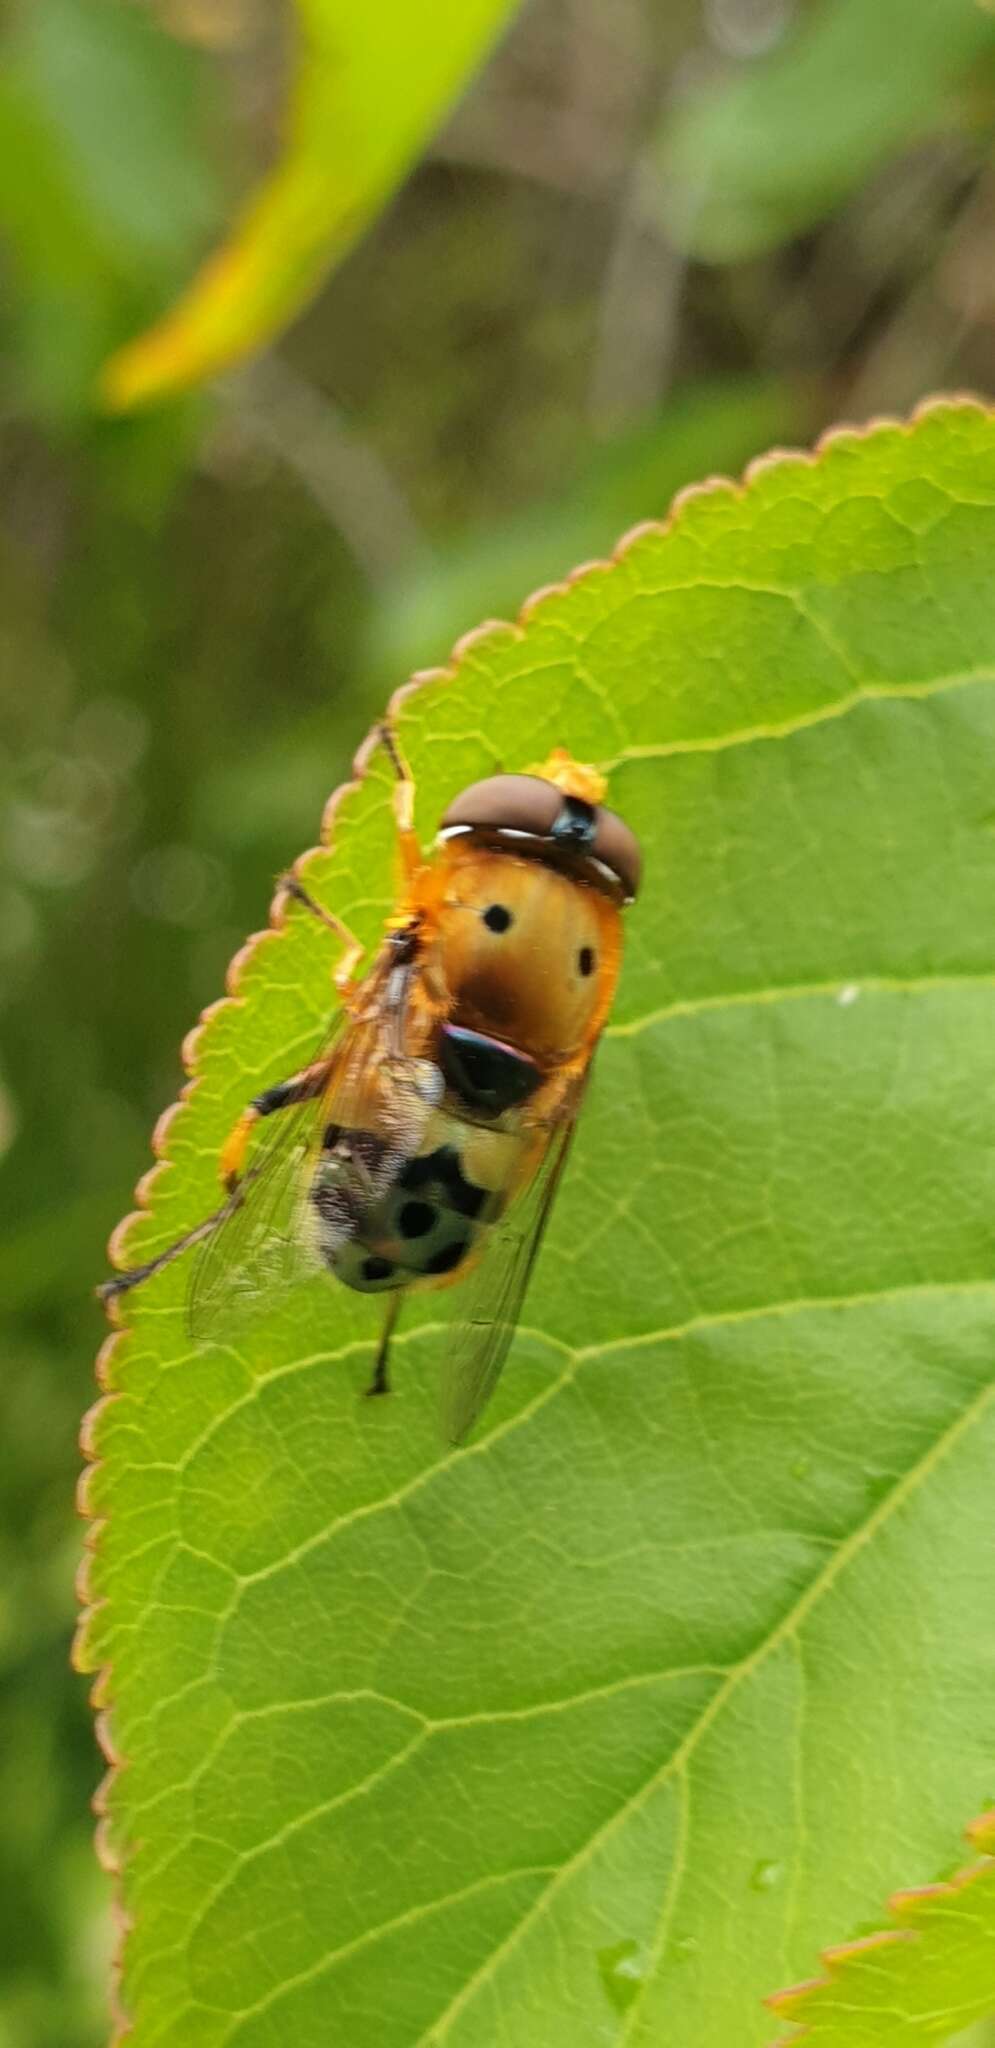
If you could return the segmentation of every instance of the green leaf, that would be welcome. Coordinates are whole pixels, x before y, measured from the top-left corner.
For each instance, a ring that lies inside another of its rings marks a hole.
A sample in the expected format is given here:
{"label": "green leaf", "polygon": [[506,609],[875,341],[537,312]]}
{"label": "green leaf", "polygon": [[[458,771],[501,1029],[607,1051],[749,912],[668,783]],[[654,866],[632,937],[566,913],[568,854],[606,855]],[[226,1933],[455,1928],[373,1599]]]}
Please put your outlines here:
{"label": "green leaf", "polygon": [[[825,1940],[860,1930],[895,1879],[924,1882],[957,1856],[957,1817],[991,1797],[995,1563],[990,1536],[995,1420],[995,816],[990,769],[995,738],[995,420],[965,401],[756,468],[745,491],[722,485],[684,500],[670,527],[639,530],[617,559],[463,645],[456,665],[399,702],[425,840],[453,791],[484,771],[536,759],[558,741],[611,769],[611,797],[646,845],[646,890],[631,915],[624,981],[564,1189],[498,1396],[469,1446],[443,1458],[435,1429],[441,1322],[460,1294],[426,1298],[402,1331],[392,1400],[363,1402],[376,1321],[365,1300],[317,1282],[238,1342],[191,1353],[178,1263],[138,1293],[103,1365],[111,1396],[91,1422],[88,1506],[98,1521],[82,1655],[109,1707],[108,1850],[121,1867],[129,2048],[312,2048],[651,2047],[762,2048],[772,2030],[763,1995],[812,1971]],[[194,1090],[159,1135],[163,1161],[120,1248],[131,1259],[163,1246],[215,1203],[217,1148],[246,1098],[305,1059],[327,1016],[334,942],[298,910],[240,959],[236,1000],[213,1011],[191,1051]],[[379,754],[335,809],[332,843],[305,864],[311,885],[370,941],[393,897],[388,777]]]}
{"label": "green leaf", "polygon": [[337,5],[337,0],[297,0],[294,9],[299,45],[296,81],[288,114],[288,142],[280,162],[244,210],[223,247],[210,257],[175,307],[155,326],[118,352],[104,367],[103,399],[113,409],[126,409],[200,382],[264,344],[294,316],[383,205],[484,56],[512,8],[513,0],[463,0],[431,15],[403,0],[384,0],[375,8]]}
{"label": "green leaf", "polygon": [[[776,1995],[768,2001],[775,2010],[801,2022],[800,2030],[782,2038],[782,2048],[803,2039],[813,2048],[921,2048],[949,2039],[952,2032],[995,2012],[995,1857],[986,1855],[949,1881],[892,1897],[889,1927],[824,1954],[830,1976]],[[977,1846],[995,1845],[995,1815],[976,1829]]]}
{"label": "green leaf", "polygon": [[482,530],[448,535],[439,555],[386,588],[371,613],[367,636],[368,666],[389,677],[443,658],[468,617],[502,617],[519,604],[522,589],[561,577],[572,563],[606,553],[634,505],[660,512],[680,487],[721,467],[739,468],[771,442],[805,431],[806,406],[797,390],[773,380],[742,378],[709,383],[702,380],[674,393],[659,413],[578,463],[576,473],[540,504]]}
{"label": "green leaf", "polygon": [[683,103],[661,140],[661,204],[670,229],[687,249],[716,262],[739,260],[775,246],[819,222],[884,163],[915,140],[944,131],[956,121],[956,93],[964,94],[980,61],[995,52],[995,18],[975,0],[872,0],[820,0],[781,46]]}
{"label": "green leaf", "polygon": [[88,407],[100,359],[177,284],[217,220],[220,196],[196,127],[204,76],[192,53],[166,38],[138,9],[119,0],[45,0],[44,6],[17,8],[4,44],[0,92],[0,223],[13,252],[15,277],[23,295],[15,304],[17,360],[30,397],[46,411],[69,416]]}

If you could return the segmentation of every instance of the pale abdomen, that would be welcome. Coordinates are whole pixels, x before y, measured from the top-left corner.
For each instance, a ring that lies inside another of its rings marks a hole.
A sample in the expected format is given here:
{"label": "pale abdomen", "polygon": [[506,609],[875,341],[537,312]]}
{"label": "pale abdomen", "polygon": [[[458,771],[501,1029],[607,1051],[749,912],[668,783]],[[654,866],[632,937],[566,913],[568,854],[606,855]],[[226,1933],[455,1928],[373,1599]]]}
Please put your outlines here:
{"label": "pale abdomen", "polygon": [[330,1131],[310,1191],[317,1251],[337,1277],[357,1291],[376,1292],[456,1277],[481,1248],[485,1236],[504,1208],[522,1151],[522,1138],[512,1133],[480,1130],[442,1111],[433,1115],[419,1154],[407,1158],[371,1132]]}

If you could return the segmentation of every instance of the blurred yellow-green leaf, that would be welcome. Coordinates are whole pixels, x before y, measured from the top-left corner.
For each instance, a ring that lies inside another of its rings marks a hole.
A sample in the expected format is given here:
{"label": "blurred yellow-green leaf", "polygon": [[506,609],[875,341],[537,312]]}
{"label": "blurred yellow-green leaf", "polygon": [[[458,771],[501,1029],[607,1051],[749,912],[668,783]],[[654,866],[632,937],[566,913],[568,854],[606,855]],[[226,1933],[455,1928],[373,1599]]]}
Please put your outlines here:
{"label": "blurred yellow-green leaf", "polygon": [[389,0],[375,7],[326,0],[294,0],[299,48],[285,150],[276,168],[172,311],[107,362],[102,379],[103,400],[112,408],[125,408],[184,389],[232,363],[267,341],[295,314],[383,203],[486,51],[513,7],[515,0],[448,0],[436,6]]}
{"label": "blurred yellow-green leaf", "polygon": [[0,88],[0,222],[21,291],[8,315],[16,323],[8,344],[24,394],[56,417],[77,415],[91,404],[93,380],[104,354],[181,282],[185,269],[220,219],[219,177],[206,148],[201,119],[211,101],[209,74],[197,56],[160,32],[151,16],[126,0],[44,0],[44,5],[15,6],[7,25]]}

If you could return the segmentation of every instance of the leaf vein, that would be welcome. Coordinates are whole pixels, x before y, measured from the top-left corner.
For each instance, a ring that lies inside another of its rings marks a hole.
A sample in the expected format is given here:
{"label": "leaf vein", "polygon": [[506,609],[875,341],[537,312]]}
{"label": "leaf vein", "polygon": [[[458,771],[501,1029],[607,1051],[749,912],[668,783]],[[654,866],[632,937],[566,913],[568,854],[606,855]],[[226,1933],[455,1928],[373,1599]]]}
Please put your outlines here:
{"label": "leaf vein", "polygon": [[682,1771],[735,1691],[760,1668],[768,1656],[785,1643],[793,1641],[797,1631],[820,1600],[828,1593],[850,1561],[859,1554],[995,1398],[995,1381],[977,1395],[847,1537],[777,1625],[727,1675],[678,1746],[649,1777],[557,1872],[522,1918],[462,1988],[445,2013],[415,2048],[427,2048],[437,2035],[439,2041],[479,1987],[485,1983],[545,1909],[551,1896],[628,1817],[636,1812],[669,1775]]}
{"label": "leaf vein", "polygon": [[864,993],[910,995],[945,990],[995,990],[995,971],[946,975],[940,974],[904,977],[862,974],[859,969],[822,982],[787,984],[678,999],[643,1015],[607,1027],[605,1038],[628,1039],[673,1020],[732,1009],[771,1006],[787,1002],[848,998],[844,1008]]}
{"label": "leaf vein", "polygon": [[919,701],[963,687],[995,681],[995,666],[987,665],[953,672],[919,682],[861,684],[845,696],[782,721],[764,722],[713,735],[682,738],[651,744],[633,744],[599,766],[609,776],[628,763],[665,759],[677,755],[721,752],[735,747],[788,738],[799,732],[845,716],[865,702],[910,700]]}

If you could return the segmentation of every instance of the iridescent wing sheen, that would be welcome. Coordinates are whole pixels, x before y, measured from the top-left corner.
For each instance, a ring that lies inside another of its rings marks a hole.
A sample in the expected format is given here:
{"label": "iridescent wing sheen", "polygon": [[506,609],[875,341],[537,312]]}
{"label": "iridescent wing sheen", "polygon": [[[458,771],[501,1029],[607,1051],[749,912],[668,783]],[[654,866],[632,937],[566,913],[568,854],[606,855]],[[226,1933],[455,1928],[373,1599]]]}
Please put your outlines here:
{"label": "iridescent wing sheen", "polygon": [[[320,1268],[303,1227],[302,1209],[327,1118],[325,1089],[319,1094],[283,1109],[259,1125],[240,1184],[219,1214],[217,1224],[198,1251],[187,1296],[187,1324],[192,1337],[199,1342],[222,1338],[276,1303],[291,1287],[312,1276]],[[355,1057],[349,1044],[355,1030],[343,1015],[311,1064]],[[333,1086],[330,1066],[328,1090]]]}
{"label": "iridescent wing sheen", "polygon": [[[310,1223],[309,1193],[326,1132],[333,1125],[347,1127],[355,1118],[357,1101],[365,1094],[378,1103],[378,1120],[386,1120],[396,1156],[416,1149],[427,1110],[415,1077],[418,1063],[387,1051],[391,1044],[402,1044],[409,982],[398,983],[386,969],[374,968],[369,997],[358,1020],[343,1013],[311,1065],[329,1064],[327,1079],[315,1096],[281,1110],[261,1124],[239,1187],[200,1249],[191,1278],[187,1307],[188,1327],[196,1342],[219,1338],[256,1315],[272,1308],[288,1290],[324,1270]],[[366,1191],[364,1168],[344,1156],[337,1168],[343,1184],[350,1184],[356,1200],[344,1206],[358,1211]]]}
{"label": "iridescent wing sheen", "polygon": [[587,1077],[585,1072],[561,1121],[552,1128],[546,1149],[530,1181],[514,1200],[504,1220],[498,1224],[466,1283],[465,1318],[454,1328],[442,1369],[442,1423],[445,1439],[458,1444],[473,1427],[493,1393],[510,1348],[534,1266],[566,1164]]}

